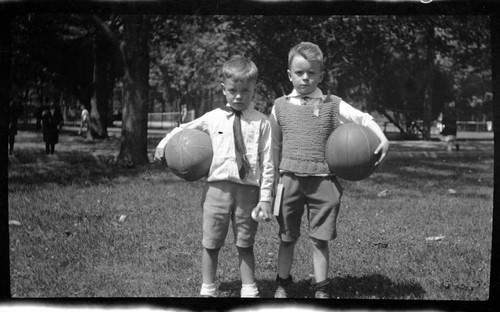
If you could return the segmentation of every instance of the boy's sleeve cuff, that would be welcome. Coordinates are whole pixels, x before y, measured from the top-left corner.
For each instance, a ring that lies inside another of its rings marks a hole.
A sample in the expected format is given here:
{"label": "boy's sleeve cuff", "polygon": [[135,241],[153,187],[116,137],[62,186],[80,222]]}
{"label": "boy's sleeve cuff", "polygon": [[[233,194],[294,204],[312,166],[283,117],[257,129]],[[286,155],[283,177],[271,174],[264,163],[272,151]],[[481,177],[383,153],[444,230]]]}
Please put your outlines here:
{"label": "boy's sleeve cuff", "polygon": [[272,197],[271,190],[264,189],[266,190],[261,190],[260,199],[260,201],[263,201],[272,202]]}

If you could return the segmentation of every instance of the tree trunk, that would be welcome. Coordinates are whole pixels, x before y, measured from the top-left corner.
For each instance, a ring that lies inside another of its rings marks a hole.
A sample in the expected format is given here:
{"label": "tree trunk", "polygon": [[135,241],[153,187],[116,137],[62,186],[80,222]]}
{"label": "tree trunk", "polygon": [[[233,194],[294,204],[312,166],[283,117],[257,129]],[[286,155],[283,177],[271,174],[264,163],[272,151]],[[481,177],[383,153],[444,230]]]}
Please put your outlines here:
{"label": "tree trunk", "polygon": [[432,105],[433,91],[433,87],[432,83],[434,79],[433,80],[433,75],[432,70],[427,80],[431,82],[427,84],[424,96],[424,114],[423,135],[423,139],[426,140],[431,140],[430,133],[432,114]]}
{"label": "tree trunk", "polygon": [[87,133],[87,138],[100,139],[107,138],[108,136],[107,130],[108,110],[108,102],[110,94],[110,88],[107,74],[108,70],[107,54],[106,43],[99,35],[96,35],[94,39],[94,65],[93,88],[93,94],[91,99],[90,120],[90,129]]}
{"label": "tree trunk", "polygon": [[149,79],[149,51],[148,47],[149,21],[147,16],[135,15],[126,15],[123,17],[124,33],[124,43],[122,46],[125,63],[124,91],[124,101],[120,152],[118,157],[118,161],[128,165],[149,163],[147,152],[147,125],[148,103]]}

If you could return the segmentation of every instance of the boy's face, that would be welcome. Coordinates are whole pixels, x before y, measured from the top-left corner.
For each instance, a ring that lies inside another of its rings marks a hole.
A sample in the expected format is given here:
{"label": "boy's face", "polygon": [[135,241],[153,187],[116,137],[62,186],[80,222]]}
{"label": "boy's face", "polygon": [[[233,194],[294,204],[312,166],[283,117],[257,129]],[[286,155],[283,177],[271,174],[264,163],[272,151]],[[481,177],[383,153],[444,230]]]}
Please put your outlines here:
{"label": "boy's face", "polygon": [[299,94],[304,95],[308,94],[314,91],[323,78],[323,74],[320,63],[317,61],[308,61],[303,56],[298,55],[293,58],[288,71],[289,80],[291,81],[295,89]]}
{"label": "boy's face", "polygon": [[242,111],[249,107],[250,103],[252,102],[256,81],[252,80],[252,81],[245,80],[235,81],[232,79],[226,79],[222,84],[223,94],[225,95],[227,102],[233,109],[237,110]]}

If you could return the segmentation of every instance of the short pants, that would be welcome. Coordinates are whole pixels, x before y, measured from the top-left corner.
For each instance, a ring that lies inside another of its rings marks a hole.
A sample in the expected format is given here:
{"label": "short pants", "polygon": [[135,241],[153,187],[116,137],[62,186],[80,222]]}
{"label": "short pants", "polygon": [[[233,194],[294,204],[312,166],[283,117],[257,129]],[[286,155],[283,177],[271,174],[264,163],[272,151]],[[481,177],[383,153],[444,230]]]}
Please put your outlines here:
{"label": "short pants", "polygon": [[258,223],[252,219],[251,214],[252,210],[256,207],[259,201],[260,190],[257,186],[244,185],[227,181],[219,181],[215,182],[208,182],[205,187],[202,204],[203,210],[203,236],[202,243],[205,248],[210,249],[222,248],[229,229],[230,221],[232,224],[235,244],[239,247],[246,248],[254,245],[255,237],[258,227]]}
{"label": "short pants", "polygon": [[280,227],[279,234],[279,238],[285,242],[295,242],[300,236],[300,231],[301,221],[305,205],[307,208],[307,218],[309,222],[309,236],[316,239],[326,241],[335,239],[337,235],[336,226],[336,221],[340,207],[342,189],[336,177],[332,176],[320,177],[322,176],[310,176],[304,177],[285,172],[282,177],[283,189],[283,196],[282,205],[279,216],[277,218]]}

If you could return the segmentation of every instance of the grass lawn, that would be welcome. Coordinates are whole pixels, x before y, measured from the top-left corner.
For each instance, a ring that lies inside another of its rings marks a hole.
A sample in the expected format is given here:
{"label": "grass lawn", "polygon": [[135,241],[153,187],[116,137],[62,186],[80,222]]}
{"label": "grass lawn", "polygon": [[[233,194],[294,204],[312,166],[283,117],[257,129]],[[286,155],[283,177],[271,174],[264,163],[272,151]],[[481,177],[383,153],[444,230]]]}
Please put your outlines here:
{"label": "grass lawn", "polygon": [[[97,151],[115,152],[119,139],[91,143],[72,136],[73,147],[66,149],[58,145],[54,156],[44,156],[42,148],[33,148],[21,142],[15,162],[11,161],[8,170],[9,219],[20,223],[9,225],[11,290],[12,298],[39,297],[197,297],[201,283],[201,198],[204,181],[184,182],[160,164],[128,169],[107,165],[106,156],[95,156]],[[344,299],[485,300],[489,299],[489,288],[493,206],[493,157],[471,157],[465,158],[389,158],[382,168],[366,180],[357,182],[340,181],[344,189],[343,203],[338,221],[338,238],[330,243],[332,295]],[[274,220],[260,225],[255,247],[257,282],[263,297],[273,297],[275,287],[277,252],[277,224]],[[225,297],[239,297],[240,285],[236,251],[231,232],[220,254],[217,278],[219,295]],[[300,298],[308,297],[312,271],[311,252],[306,230],[307,222],[303,222],[303,235],[297,245],[292,273],[295,281],[292,296]],[[438,241],[426,238],[442,236]],[[385,196],[377,196],[386,189]]]}

